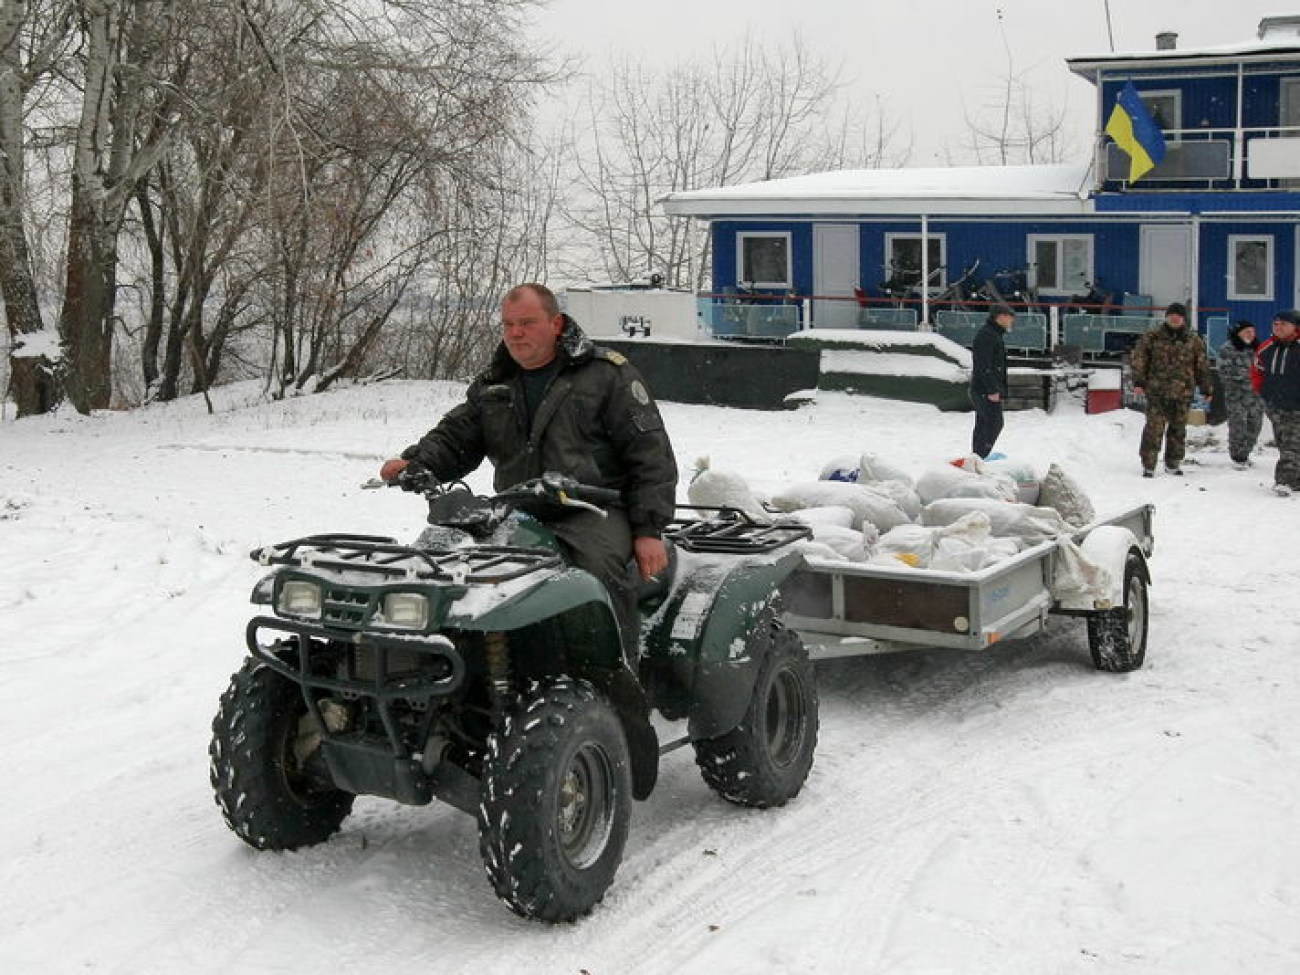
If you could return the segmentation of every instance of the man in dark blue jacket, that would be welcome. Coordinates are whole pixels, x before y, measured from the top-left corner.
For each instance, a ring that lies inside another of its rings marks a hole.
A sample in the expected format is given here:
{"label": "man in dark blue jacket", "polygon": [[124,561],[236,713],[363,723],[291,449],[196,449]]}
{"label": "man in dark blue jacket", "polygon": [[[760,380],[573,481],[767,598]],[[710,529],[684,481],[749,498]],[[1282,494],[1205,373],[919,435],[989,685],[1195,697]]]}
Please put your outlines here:
{"label": "man in dark blue jacket", "polygon": [[1279,459],[1276,467],[1274,491],[1282,497],[1300,490],[1300,340],[1300,312],[1291,310],[1278,313],[1273,320],[1273,337],[1259,348],[1254,378],[1274,431],[1274,438],[1279,451]]}
{"label": "man in dark blue jacket", "polygon": [[1005,334],[1014,324],[1014,313],[1007,305],[996,305],[991,308],[986,322],[976,334],[972,348],[973,359],[969,395],[975,411],[975,422],[972,440],[972,452],[982,458],[987,458],[1004,426],[1003,404],[1008,391]]}

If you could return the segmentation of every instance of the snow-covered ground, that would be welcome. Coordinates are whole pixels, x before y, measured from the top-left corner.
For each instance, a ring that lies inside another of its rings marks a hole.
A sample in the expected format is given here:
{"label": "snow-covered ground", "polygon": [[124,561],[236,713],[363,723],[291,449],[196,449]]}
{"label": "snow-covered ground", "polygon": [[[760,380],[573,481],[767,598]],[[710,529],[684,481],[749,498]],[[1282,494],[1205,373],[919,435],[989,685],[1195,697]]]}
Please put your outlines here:
{"label": "snow-covered ground", "polygon": [[[1055,617],[1046,634],[979,653],[924,651],[819,664],[822,728],[817,760],[803,793],[783,810],[751,811],[723,802],[702,783],[687,749],[667,755],[655,795],[636,807],[625,861],[607,898],[586,921],[556,928],[521,921],[495,901],[479,862],[473,819],[451,809],[364,800],[331,843],[295,854],[257,854],[223,825],[206,780],[209,722],[230,673],[240,666],[254,546],[313,531],[350,530],[414,537],[423,513],[417,497],[358,489],[382,461],[424,431],[461,393],[456,384],[390,383],[265,405],[246,387],[220,391],[214,416],[197,400],[137,412],[0,421],[0,607],[7,635],[0,661],[0,972],[234,973],[371,972],[742,975],[757,973],[1300,972],[1300,501],[1270,495],[1273,450],[1262,448],[1252,471],[1232,471],[1218,430],[1201,432],[1186,478],[1140,479],[1136,450],[1140,417],[1127,411],[1089,416],[1072,400],[1052,413],[1011,413],[998,449],[1041,468],[1054,459],[1077,477],[1103,513],[1148,500],[1158,505],[1148,666],[1128,676],[1093,672],[1081,621]],[[814,476],[827,459],[868,449],[916,471],[965,453],[972,417],[914,405],[824,393],[815,404],[783,414],[664,404],[683,469],[702,453],[766,491]]]}

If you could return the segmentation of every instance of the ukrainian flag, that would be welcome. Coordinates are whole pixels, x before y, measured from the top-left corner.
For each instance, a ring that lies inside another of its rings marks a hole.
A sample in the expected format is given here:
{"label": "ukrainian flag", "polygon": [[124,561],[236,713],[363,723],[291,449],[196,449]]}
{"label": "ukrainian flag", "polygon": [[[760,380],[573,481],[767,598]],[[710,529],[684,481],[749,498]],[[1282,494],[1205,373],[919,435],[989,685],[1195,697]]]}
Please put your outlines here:
{"label": "ukrainian flag", "polygon": [[1163,133],[1141,99],[1130,80],[1118,95],[1115,106],[1104,130],[1130,158],[1130,170],[1127,178],[1130,183],[1137,181],[1165,158],[1166,145]]}

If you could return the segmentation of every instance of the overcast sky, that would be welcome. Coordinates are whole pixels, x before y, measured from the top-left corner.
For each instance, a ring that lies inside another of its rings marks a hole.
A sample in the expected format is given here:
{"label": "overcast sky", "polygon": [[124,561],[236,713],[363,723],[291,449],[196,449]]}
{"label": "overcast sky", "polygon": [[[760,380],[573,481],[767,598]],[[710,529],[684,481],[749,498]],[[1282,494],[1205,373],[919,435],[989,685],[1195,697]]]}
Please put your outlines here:
{"label": "overcast sky", "polygon": [[[869,103],[880,95],[887,111],[912,137],[911,166],[942,165],[949,161],[944,148],[960,149],[967,115],[977,117],[999,103],[1001,85],[1008,73],[1021,77],[1050,105],[1066,107],[1085,153],[1095,112],[1094,88],[1066,70],[1064,57],[1110,50],[1104,0],[695,0],[652,0],[647,4],[616,0],[553,0],[535,19],[542,36],[583,59],[588,69],[600,74],[611,58],[638,54],[655,63],[704,54],[752,30],[758,39],[775,41],[798,29],[807,43],[843,65],[843,78]],[[1253,41],[1261,16],[1300,12],[1300,2],[1239,0],[1109,0],[1115,48],[1119,52],[1154,49],[1156,32],[1177,31],[1179,47],[1187,48]]]}

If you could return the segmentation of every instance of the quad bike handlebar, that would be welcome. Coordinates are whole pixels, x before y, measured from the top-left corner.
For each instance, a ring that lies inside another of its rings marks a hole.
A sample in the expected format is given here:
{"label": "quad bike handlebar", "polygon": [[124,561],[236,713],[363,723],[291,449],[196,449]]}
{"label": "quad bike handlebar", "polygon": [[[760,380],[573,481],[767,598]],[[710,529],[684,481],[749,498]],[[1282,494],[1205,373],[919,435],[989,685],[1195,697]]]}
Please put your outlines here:
{"label": "quad bike handlebar", "polygon": [[407,465],[396,477],[389,480],[374,478],[362,485],[363,489],[391,487],[422,495],[432,504],[457,494],[467,502],[472,500],[482,507],[506,506],[532,512],[556,507],[585,509],[605,517],[607,507],[621,505],[623,496],[618,490],[581,483],[572,477],[554,472],[547,472],[538,477],[526,480],[488,497],[475,496],[462,481],[442,481],[426,468],[414,463]]}

